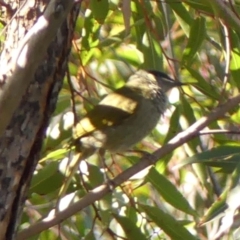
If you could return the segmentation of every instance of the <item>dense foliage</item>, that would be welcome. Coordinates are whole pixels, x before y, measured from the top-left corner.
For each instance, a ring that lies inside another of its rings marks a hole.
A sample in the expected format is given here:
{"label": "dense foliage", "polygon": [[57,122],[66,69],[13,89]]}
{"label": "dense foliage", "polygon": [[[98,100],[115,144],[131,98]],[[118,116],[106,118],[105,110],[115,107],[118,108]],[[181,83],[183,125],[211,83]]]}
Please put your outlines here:
{"label": "dense foliage", "polygon": [[[97,1],[82,1],[82,9],[77,23],[69,65],[69,71],[66,75],[65,82],[60,94],[57,107],[48,129],[40,161],[32,180],[20,229],[31,228],[31,223],[40,221],[54,210],[59,211],[66,209],[74,202],[88,195],[91,190],[116,176],[137,162],[142,155],[136,150],[146,151],[150,153],[166,144],[171,138],[214,111],[216,107],[226,102],[238,93],[240,85],[239,77],[240,73],[240,33],[231,18],[240,19],[240,7],[230,1],[225,6],[229,11],[224,12],[219,6],[217,1],[196,1],[186,0],[144,1],[140,0],[126,1],[105,0]],[[48,229],[33,239],[76,239],[184,239],[235,239],[239,234],[239,214],[234,214],[239,207],[239,158],[240,154],[239,139],[239,131],[240,117],[238,107],[230,111],[197,134],[197,137],[187,142],[159,160],[156,165],[136,175],[104,197],[66,219],[54,228]],[[123,85],[130,74],[138,68],[161,70],[189,85],[173,90],[169,93],[169,109],[162,118],[154,131],[131,151],[113,155],[106,153],[103,160],[103,155],[96,154],[86,161],[82,161],[70,184],[65,197],[59,195],[60,189],[65,180],[66,167],[74,153],[74,149],[69,147],[72,124],[83,117],[105,94]]]}

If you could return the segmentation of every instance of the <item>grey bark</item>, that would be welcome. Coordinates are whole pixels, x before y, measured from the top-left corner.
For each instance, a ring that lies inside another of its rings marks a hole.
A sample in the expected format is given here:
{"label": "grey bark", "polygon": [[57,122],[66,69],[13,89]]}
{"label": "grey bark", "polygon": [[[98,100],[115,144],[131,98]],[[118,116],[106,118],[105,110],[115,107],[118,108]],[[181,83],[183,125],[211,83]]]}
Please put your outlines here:
{"label": "grey bark", "polygon": [[[79,5],[75,5],[68,16],[68,22],[66,19],[57,31],[57,35],[48,48],[41,47],[41,53],[36,53],[46,57],[42,61],[40,55],[33,60],[34,55],[28,55],[31,61],[35,61],[31,68],[26,68],[24,73],[17,79],[15,77],[16,85],[8,89],[11,98],[17,97],[20,101],[20,105],[16,102],[10,113],[9,123],[2,135],[0,139],[0,240],[5,239],[11,240],[15,238],[16,231],[21,215],[29,184],[40,155],[41,146],[44,139],[46,127],[53,112],[57,101],[58,94],[61,88],[67,64],[68,57],[71,46],[71,41],[73,32],[73,28],[79,11]],[[7,47],[2,51],[1,66],[4,62],[10,64],[12,55],[10,51],[15,51],[17,43],[27,31],[33,23],[41,14],[45,1],[35,1],[34,8],[27,6],[17,9],[23,1],[13,1],[9,1],[8,10],[5,15],[7,20],[8,26],[6,36],[6,41],[13,41],[10,45],[6,44]],[[11,79],[14,70],[4,76],[7,76],[1,86],[1,93],[5,94],[6,86]],[[12,26],[13,21],[18,22],[18,28],[15,34],[20,33],[14,37]],[[1,114],[8,105],[8,98],[5,97],[4,104],[1,105]],[[65,1],[57,0],[57,4],[63,4],[66,8]],[[18,81],[23,81],[25,88],[18,89],[21,86]],[[35,42],[36,48],[40,47]],[[15,5],[18,2],[19,6]]]}

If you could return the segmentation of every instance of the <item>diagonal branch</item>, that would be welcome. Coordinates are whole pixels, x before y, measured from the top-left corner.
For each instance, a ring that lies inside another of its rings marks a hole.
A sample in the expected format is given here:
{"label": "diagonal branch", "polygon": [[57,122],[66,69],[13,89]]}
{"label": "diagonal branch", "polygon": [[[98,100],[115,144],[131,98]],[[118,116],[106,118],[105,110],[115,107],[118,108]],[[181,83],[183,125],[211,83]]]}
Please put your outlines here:
{"label": "diagonal branch", "polygon": [[120,174],[109,183],[104,184],[98,187],[93,190],[80,200],[72,204],[66,209],[60,212],[56,213],[52,219],[48,220],[44,220],[40,222],[34,224],[30,227],[22,231],[18,234],[17,239],[26,239],[62,222],[64,220],[70,217],[88,206],[92,204],[96,201],[101,199],[113,189],[120,185],[126,181],[131,177],[140,171],[150,166],[155,163],[165,155],[169,153],[178,147],[192,139],[198,135],[200,130],[201,130],[224,115],[226,113],[235,107],[240,103],[240,94],[231,99],[226,103],[218,107],[214,110],[207,116],[202,118],[192,125],[187,129],[177,135],[168,142],[169,143],[157,150],[151,155],[146,157],[141,158],[139,162],[122,173]]}

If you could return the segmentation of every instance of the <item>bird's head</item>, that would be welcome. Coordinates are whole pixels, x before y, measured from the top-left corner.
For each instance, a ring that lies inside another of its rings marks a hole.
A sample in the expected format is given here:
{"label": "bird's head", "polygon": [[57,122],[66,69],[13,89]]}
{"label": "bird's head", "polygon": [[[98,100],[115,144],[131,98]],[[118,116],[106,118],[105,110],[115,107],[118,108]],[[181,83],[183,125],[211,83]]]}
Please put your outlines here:
{"label": "bird's head", "polygon": [[171,88],[180,86],[185,85],[179,81],[176,81],[171,78],[166,74],[162,72],[154,70],[148,70],[147,72],[148,74],[152,74],[160,87],[163,91],[164,92],[166,92],[171,89]]}
{"label": "bird's head", "polygon": [[141,90],[141,91],[156,90],[156,91],[160,90],[165,93],[166,92],[172,88],[175,87],[184,85],[184,84],[178,81],[176,81],[171,78],[166,74],[162,72],[155,70],[146,70],[148,71],[142,70],[138,70],[135,74],[131,75],[126,85],[128,87]]}

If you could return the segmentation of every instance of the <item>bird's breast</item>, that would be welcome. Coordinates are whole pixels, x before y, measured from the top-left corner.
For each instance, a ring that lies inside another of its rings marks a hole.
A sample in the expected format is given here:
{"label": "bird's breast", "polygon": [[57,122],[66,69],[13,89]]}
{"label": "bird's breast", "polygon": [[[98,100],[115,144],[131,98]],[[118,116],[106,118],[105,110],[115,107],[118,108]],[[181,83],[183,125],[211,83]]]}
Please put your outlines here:
{"label": "bird's breast", "polygon": [[158,107],[153,101],[148,99],[143,99],[138,105],[135,111],[130,117],[126,119],[120,124],[111,128],[107,128],[101,132],[106,136],[106,141],[103,147],[108,150],[112,152],[119,152],[124,151],[128,149],[140,141],[150,133],[154,129],[158,122],[162,112],[161,110],[160,112]]}

